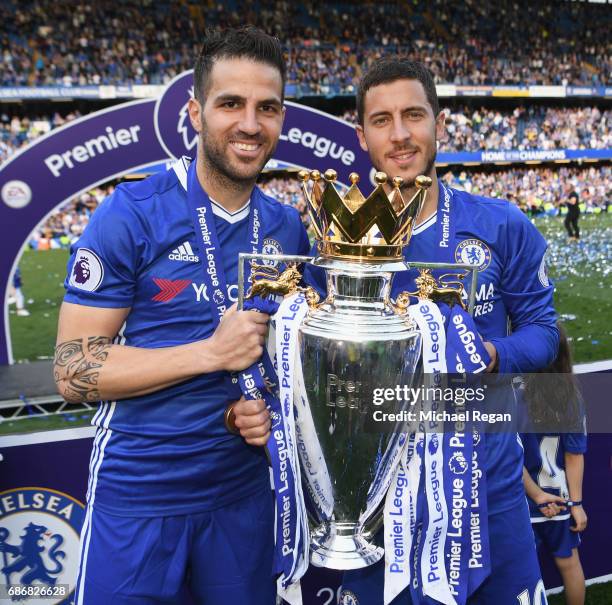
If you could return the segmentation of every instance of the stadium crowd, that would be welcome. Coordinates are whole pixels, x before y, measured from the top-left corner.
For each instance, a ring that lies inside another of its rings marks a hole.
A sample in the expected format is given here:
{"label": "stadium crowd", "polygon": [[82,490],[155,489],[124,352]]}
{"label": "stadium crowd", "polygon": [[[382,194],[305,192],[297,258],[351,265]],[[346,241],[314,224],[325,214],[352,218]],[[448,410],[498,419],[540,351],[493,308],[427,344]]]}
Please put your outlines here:
{"label": "stadium crowd", "polygon": [[[427,63],[438,82],[465,85],[505,84],[604,85],[610,84],[612,45],[609,36],[612,15],[606,6],[589,3],[555,1],[500,0],[492,12],[487,5],[471,1],[436,0],[426,3],[395,1],[325,4],[310,0],[301,3],[273,0],[183,1],[122,0],[120,16],[115,3],[107,0],[91,3],[74,0],[58,3],[47,0],[7,0],[0,4],[0,17],[4,24],[1,43],[0,86],[135,84],[162,84],[190,66],[205,27],[225,27],[253,23],[278,36],[285,45],[289,84],[296,94],[354,93],[355,84],[366,67],[381,54],[397,52]],[[459,105],[447,110],[447,138],[441,142],[440,152],[522,149],[612,149],[612,111],[598,107],[520,106],[513,110]],[[558,205],[572,188],[578,191],[588,208],[606,209],[610,192],[610,166],[599,168],[516,168],[484,172],[448,172],[444,177],[452,185],[487,195],[510,198],[527,212],[538,213],[546,204]],[[65,247],[82,233],[92,212],[110,191],[107,187],[90,191],[69,202],[33,234],[30,245],[35,248]],[[11,115],[8,109],[0,114],[0,163],[34,139],[81,115],[77,112],[39,116]],[[304,202],[294,181],[274,177],[264,182],[265,191],[297,207],[306,219]],[[346,110],[342,117],[355,122],[355,110]]]}
{"label": "stadium crowd", "polygon": [[54,128],[61,126],[80,116],[80,112],[76,111],[63,115],[57,112],[50,116],[22,117],[15,115],[9,115],[3,112],[0,116],[0,165],[11,156],[22,147],[26,146],[37,138],[49,132]]}
{"label": "stadium crowd", "polygon": [[290,85],[295,85],[302,94],[352,93],[360,72],[382,53],[399,52],[429,64],[438,83],[466,85],[502,84],[605,85],[610,84],[611,16],[607,6],[580,2],[517,0],[500,0],[492,12],[487,2],[440,0],[424,3],[395,1],[346,3],[331,6],[311,0],[294,4],[285,0],[229,0],[225,2],[122,0],[120,16],[115,1],[102,0],[92,3],[73,0],[58,3],[51,0],[8,0],[0,4],[2,60],[0,64],[0,86],[35,85],[163,84],[190,66],[204,27],[255,24],[278,36],[285,45]]}
{"label": "stadium crowd", "polygon": [[[537,215],[563,204],[571,191],[576,191],[587,212],[605,212],[612,197],[612,167],[605,166],[584,168],[517,168],[488,172],[448,171],[441,176],[450,186],[486,196],[509,199],[530,215]],[[95,209],[114,189],[113,185],[93,189],[69,201],[32,234],[28,243],[30,248],[40,250],[66,248],[81,235]],[[306,206],[296,177],[274,175],[270,178],[264,176],[261,186],[265,193],[297,208],[306,224],[308,220]]]}
{"label": "stadium crowd", "polygon": [[[510,149],[539,149],[543,150],[560,149],[607,149],[612,147],[612,111],[593,107],[570,108],[533,106],[520,106],[511,111],[482,107],[474,109],[464,106],[453,110],[446,109],[446,125],[447,137],[441,141],[439,151],[444,152],[453,152]],[[356,123],[356,110],[346,110],[341,117],[351,123]]]}
{"label": "stadium crowd", "polygon": [[612,196],[612,168],[608,166],[592,167],[586,168],[567,167],[555,168],[517,168],[487,172],[449,171],[441,176],[450,186],[488,197],[508,199],[518,205],[523,211],[532,215],[540,214],[565,203],[570,192],[576,191],[582,204],[587,212],[606,212]]}
{"label": "stadium crowd", "polygon": [[95,188],[74,198],[59,208],[40,226],[31,234],[28,244],[31,249],[42,250],[68,248],[70,244],[78,239],[87,225],[92,214],[96,209],[114,190],[114,185],[110,185]]}
{"label": "stadium crowd", "polygon": [[440,144],[443,151],[472,151],[498,149],[603,149],[612,147],[612,112],[608,110],[601,111],[598,107],[574,108],[558,108],[532,106],[516,108],[513,112],[482,108],[471,112],[467,109],[448,113],[447,126],[448,138]]}

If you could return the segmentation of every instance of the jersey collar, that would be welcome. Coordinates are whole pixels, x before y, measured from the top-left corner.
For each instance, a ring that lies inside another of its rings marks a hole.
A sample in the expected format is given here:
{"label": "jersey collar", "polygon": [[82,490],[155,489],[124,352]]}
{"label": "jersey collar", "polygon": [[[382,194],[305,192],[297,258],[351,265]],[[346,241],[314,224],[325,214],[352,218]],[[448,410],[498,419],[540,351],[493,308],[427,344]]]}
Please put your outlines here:
{"label": "jersey collar", "polygon": [[424,231],[436,223],[437,217],[437,212],[432,215],[425,221],[414,228],[412,232],[413,235],[416,235]]}
{"label": "jersey collar", "polygon": [[[214,215],[232,224],[239,222],[248,216],[250,205],[250,199],[239,209],[232,213],[229,212],[211,198],[212,211]],[[171,168],[175,173],[178,180],[185,191],[187,191],[187,172],[192,159],[187,156],[183,156],[173,164]]]}

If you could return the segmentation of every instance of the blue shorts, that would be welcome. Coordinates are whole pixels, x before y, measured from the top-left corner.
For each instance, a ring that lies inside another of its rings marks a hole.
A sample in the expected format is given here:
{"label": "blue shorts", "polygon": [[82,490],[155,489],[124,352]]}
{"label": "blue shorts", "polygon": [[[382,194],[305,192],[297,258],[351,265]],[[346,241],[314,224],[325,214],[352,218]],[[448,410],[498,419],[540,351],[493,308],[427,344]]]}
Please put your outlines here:
{"label": "blue shorts", "polygon": [[22,283],[21,274],[19,269],[18,267],[13,275],[13,288],[18,289],[22,287]]}
{"label": "blue shorts", "polygon": [[[510,510],[489,516],[491,574],[468,600],[468,605],[516,605],[520,603],[529,603],[533,605],[547,605],[527,504],[524,499],[520,504]],[[339,601],[340,605],[383,605],[384,563],[379,563],[361,570],[345,572]],[[407,589],[392,601],[392,605],[412,605],[412,600]]]}
{"label": "blue shorts", "polygon": [[88,508],[81,538],[81,556],[74,605],[152,605],[163,604],[186,605],[226,605],[230,603],[249,605],[275,605],[276,586],[273,574],[274,511],[272,491],[265,491],[217,510],[191,515],[145,518],[120,517],[103,513],[95,508]]}
{"label": "blue shorts", "polygon": [[571,523],[571,519],[564,519],[558,521],[554,520],[532,523],[537,547],[541,547],[555,557],[564,558],[572,557],[572,550],[580,545],[580,538],[579,533],[570,530]]}

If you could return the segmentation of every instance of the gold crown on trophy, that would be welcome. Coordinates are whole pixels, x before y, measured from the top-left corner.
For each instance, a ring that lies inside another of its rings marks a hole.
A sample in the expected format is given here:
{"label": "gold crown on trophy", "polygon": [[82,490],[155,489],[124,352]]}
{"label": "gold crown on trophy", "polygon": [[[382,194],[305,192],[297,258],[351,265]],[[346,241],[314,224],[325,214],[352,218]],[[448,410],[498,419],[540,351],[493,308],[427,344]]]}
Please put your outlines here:
{"label": "gold crown on trophy", "polygon": [[427,176],[418,176],[415,180],[416,192],[407,202],[401,193],[402,177],[394,177],[389,184],[387,174],[377,171],[374,177],[377,186],[366,199],[357,185],[360,179],[358,173],[351,173],[349,177],[351,185],[343,197],[339,192],[335,184],[337,172],[329,168],[323,175],[317,170],[302,170],[298,173],[318,244],[319,251],[322,256],[349,259],[362,262],[397,259],[402,259],[402,249],[410,239],[414,225],[424,201],[427,190],[433,181]]}

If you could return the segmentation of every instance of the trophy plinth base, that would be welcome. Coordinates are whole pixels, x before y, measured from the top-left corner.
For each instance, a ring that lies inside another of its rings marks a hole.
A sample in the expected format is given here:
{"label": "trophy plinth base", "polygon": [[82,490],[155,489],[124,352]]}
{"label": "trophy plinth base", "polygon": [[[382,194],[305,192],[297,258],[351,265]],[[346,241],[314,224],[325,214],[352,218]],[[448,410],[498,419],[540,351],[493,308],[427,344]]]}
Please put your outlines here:
{"label": "trophy plinth base", "polygon": [[311,534],[310,559],[312,564],[316,566],[344,571],[363,568],[373,564],[380,560],[384,554],[384,549],[369,542],[364,535],[357,533],[358,524],[350,523],[340,523],[331,522],[320,525]]}

